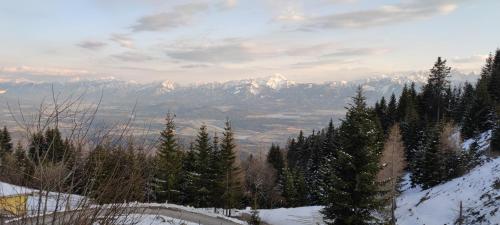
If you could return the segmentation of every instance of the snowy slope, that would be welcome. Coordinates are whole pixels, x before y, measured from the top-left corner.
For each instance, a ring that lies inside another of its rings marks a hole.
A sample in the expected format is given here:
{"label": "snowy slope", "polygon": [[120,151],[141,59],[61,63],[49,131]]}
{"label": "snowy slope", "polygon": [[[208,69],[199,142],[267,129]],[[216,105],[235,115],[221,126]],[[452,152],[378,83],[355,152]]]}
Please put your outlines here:
{"label": "snowy slope", "polygon": [[[84,201],[85,203],[85,198],[81,196],[61,193],[50,192],[48,193],[44,191],[42,194],[37,190],[30,189],[25,187],[18,186],[2,182],[0,182],[0,196],[7,196],[24,194],[28,195],[27,204],[27,211],[28,215],[35,215],[39,212],[46,212],[61,211],[65,210],[78,208]],[[41,209],[38,208],[40,202],[40,207]]]}
{"label": "snowy slope", "polygon": [[459,215],[459,205],[462,201],[465,220],[464,224],[500,224],[500,157],[486,162],[482,165],[477,167],[464,176],[455,179],[427,190],[422,190],[419,188],[409,188],[404,191],[397,200],[397,206],[396,215],[398,220],[397,224],[406,225],[429,225],[454,224]]}
{"label": "snowy slope", "polygon": [[[464,224],[481,224],[488,225],[493,224],[500,225],[500,158],[492,159],[488,159],[484,157],[485,162],[475,168],[465,175],[429,189],[421,191],[420,187],[410,188],[409,173],[405,176],[402,189],[403,191],[397,200],[397,205],[396,216],[398,220],[396,224],[407,225],[421,225],[446,224],[450,225],[455,223],[459,217],[460,202],[462,202],[463,210]],[[477,141],[479,147],[479,151],[484,151],[489,148],[489,143],[491,136],[491,130],[478,135],[478,138],[465,140],[461,145],[463,149],[467,151],[473,142]],[[459,132],[453,136],[459,141]]]}
{"label": "snowy slope", "polygon": [[[324,207],[320,206],[308,206],[310,207],[287,208],[269,209],[265,209],[259,210],[259,215],[262,221],[268,224],[275,225],[320,225],[324,224],[322,216],[320,210]],[[245,214],[250,215],[251,213],[250,209],[245,210],[239,212]]]}

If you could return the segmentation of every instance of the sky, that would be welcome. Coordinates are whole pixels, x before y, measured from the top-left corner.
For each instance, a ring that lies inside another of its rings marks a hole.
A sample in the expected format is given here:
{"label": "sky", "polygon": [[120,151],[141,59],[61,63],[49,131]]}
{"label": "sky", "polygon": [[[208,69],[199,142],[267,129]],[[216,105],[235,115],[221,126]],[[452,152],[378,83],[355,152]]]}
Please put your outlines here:
{"label": "sky", "polygon": [[383,74],[391,74],[429,69],[438,56],[446,57],[451,67],[467,72],[478,71],[489,53],[500,46],[500,32],[498,28],[500,1],[495,0],[253,0],[17,0],[0,2],[0,76],[17,76],[26,75],[59,78],[89,78],[112,77],[140,82],[169,80],[180,83],[192,83],[233,80],[282,74],[292,80],[303,82],[318,82],[356,79]]}

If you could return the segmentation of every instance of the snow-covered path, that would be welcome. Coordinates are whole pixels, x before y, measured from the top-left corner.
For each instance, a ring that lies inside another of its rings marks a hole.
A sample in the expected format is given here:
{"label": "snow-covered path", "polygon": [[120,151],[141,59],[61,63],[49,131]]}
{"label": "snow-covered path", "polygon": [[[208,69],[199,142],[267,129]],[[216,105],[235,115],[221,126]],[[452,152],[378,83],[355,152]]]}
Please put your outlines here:
{"label": "snow-covered path", "polygon": [[[182,221],[190,222],[195,224],[210,225],[239,225],[243,224],[228,219],[221,216],[220,217],[216,217],[209,215],[204,214],[176,208],[170,208],[164,207],[153,206],[149,207],[130,207],[131,214],[152,215],[157,215],[172,218],[178,219]],[[53,215],[47,215],[44,220],[44,222],[39,224],[67,224],[66,221],[70,221],[75,214],[78,214],[80,217],[84,212],[90,216],[95,212],[91,209],[87,209],[86,212],[80,210],[61,212],[56,213],[55,217],[56,221],[53,223]],[[20,220],[9,222],[5,224],[11,225],[15,225],[20,224],[24,225],[37,224],[37,220],[36,217],[33,217]],[[110,212],[106,209],[100,209],[99,214],[105,215]],[[40,217],[38,220],[41,221]]]}

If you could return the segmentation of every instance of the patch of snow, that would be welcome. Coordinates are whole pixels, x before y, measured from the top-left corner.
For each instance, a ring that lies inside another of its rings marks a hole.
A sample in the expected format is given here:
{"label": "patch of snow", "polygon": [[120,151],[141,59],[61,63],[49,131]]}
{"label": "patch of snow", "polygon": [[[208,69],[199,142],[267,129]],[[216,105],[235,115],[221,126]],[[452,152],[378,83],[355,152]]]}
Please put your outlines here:
{"label": "patch of snow", "polygon": [[[117,224],[128,225],[198,225],[198,223],[194,223],[182,220],[164,216],[158,215],[152,215],[134,214],[130,214],[132,215],[122,216],[117,218]],[[100,223],[94,223],[94,225],[100,225]]]}
{"label": "patch of snow", "polygon": [[471,144],[475,141],[477,141],[479,149],[477,150],[482,151],[483,151],[490,147],[489,146],[490,139],[492,135],[492,131],[490,130],[480,134],[475,138],[468,139],[463,142],[462,147],[465,150],[469,150]]}
{"label": "patch of snow", "polygon": [[[82,203],[85,202],[85,198],[81,196],[69,194],[52,192],[40,192],[40,191],[24,187],[14,185],[2,182],[0,182],[0,196],[24,195],[28,195],[27,202],[27,211],[28,215],[34,215],[42,212],[65,211],[63,210],[75,209],[81,206]],[[39,204],[40,206],[40,211],[39,208]]]}
{"label": "patch of snow", "polygon": [[[500,224],[500,211],[497,210],[500,206],[500,189],[498,186],[500,182],[500,158],[496,158],[477,167],[467,174],[462,177],[457,178],[445,183],[426,190],[422,190],[418,187],[412,188],[407,185],[409,176],[405,176],[407,183],[403,182],[403,191],[397,200],[397,207],[396,212],[397,224],[405,225],[454,224],[459,216],[459,206],[461,201],[463,206],[463,214],[465,218],[464,224],[483,224],[487,225]],[[476,218],[483,218],[478,222]]]}
{"label": "patch of snow", "polygon": [[[324,207],[320,206],[307,206],[309,207],[288,208],[268,209],[264,209],[258,210],[261,220],[269,224],[276,225],[322,225],[324,224],[322,215],[319,211]],[[239,212],[244,213],[250,215],[251,211],[249,208],[245,210]]]}

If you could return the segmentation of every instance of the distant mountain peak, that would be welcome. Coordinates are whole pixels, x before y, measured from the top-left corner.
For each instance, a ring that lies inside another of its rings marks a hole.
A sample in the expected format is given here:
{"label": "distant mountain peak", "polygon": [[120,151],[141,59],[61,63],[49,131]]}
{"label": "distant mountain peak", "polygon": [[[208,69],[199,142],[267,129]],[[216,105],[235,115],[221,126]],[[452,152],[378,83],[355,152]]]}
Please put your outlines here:
{"label": "distant mountain peak", "polygon": [[265,85],[270,88],[277,90],[282,89],[280,88],[285,88],[291,85],[295,84],[295,82],[291,81],[289,81],[286,77],[279,73],[277,73],[267,78],[266,79]]}

